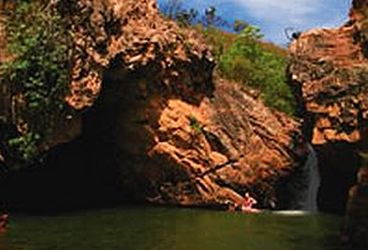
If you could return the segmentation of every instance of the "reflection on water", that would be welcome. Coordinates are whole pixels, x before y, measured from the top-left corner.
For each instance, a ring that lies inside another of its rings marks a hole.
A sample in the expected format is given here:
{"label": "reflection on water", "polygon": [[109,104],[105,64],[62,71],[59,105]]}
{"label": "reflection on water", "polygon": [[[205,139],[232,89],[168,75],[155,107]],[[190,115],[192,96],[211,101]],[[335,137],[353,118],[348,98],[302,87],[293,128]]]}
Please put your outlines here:
{"label": "reflection on water", "polygon": [[125,208],[98,210],[53,216],[31,216],[13,215],[7,236],[8,247],[0,246],[0,250],[6,249],[11,250],[88,250],[99,249],[113,250],[117,249],[138,250],[234,250],[241,249],[256,250],[260,249],[265,250],[323,250],[339,249],[338,238],[338,233],[340,218],[331,216],[314,214],[314,215],[287,216],[270,213],[256,214],[245,214],[202,210],[186,209],[140,207]]}

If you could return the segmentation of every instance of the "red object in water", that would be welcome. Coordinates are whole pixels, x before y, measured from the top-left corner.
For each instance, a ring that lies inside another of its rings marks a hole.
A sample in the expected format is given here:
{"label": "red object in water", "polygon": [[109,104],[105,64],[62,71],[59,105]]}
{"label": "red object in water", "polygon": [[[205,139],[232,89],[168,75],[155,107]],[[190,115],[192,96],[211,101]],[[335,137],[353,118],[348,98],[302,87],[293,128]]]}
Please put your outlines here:
{"label": "red object in water", "polygon": [[256,199],[255,199],[249,195],[248,191],[245,195],[241,205],[241,210],[242,212],[251,213],[256,213],[260,212],[260,210],[253,208],[253,205],[257,204],[257,203]]}
{"label": "red object in water", "polygon": [[8,219],[9,215],[6,213],[2,213],[0,217],[0,233],[5,233],[7,230]]}

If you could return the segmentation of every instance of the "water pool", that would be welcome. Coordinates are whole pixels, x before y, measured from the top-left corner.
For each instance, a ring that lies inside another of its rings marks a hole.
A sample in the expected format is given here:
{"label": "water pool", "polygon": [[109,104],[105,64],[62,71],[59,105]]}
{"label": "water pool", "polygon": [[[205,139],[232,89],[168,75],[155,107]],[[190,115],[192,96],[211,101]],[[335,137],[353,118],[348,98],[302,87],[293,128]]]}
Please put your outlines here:
{"label": "water pool", "polygon": [[96,249],[109,250],[121,249],[126,250],[239,250],[324,250],[341,249],[338,239],[338,234],[341,221],[340,217],[318,214],[297,214],[291,215],[267,213],[259,214],[245,214],[207,210],[152,207],[122,207],[110,209],[103,209],[44,216],[33,216],[12,214],[8,232],[2,236],[0,250],[92,250]]}

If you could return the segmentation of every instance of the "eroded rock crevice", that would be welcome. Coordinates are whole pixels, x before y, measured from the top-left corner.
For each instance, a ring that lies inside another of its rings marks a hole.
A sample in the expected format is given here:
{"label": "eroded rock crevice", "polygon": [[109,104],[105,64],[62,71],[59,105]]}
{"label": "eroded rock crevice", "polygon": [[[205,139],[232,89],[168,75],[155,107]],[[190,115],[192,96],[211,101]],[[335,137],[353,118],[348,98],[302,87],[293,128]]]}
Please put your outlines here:
{"label": "eroded rock crevice", "polygon": [[[158,12],[156,2],[152,0],[129,1],[101,0],[85,0],[81,1],[60,1],[57,8],[62,9],[72,26],[74,53],[72,62],[70,89],[65,101],[76,113],[71,117],[80,129],[73,130],[61,123],[58,130],[44,142],[43,151],[49,151],[40,180],[30,178],[32,169],[22,173],[30,185],[37,184],[31,194],[40,193],[40,200],[67,204],[70,197],[64,191],[72,192],[74,198],[86,194],[86,201],[94,201],[109,193],[113,202],[125,200],[186,206],[226,207],[227,205],[241,202],[244,192],[249,191],[255,196],[262,208],[280,208],[285,206],[279,195],[278,183],[293,172],[294,168],[303,163],[295,154],[292,135],[300,135],[299,123],[284,114],[268,108],[256,97],[252,96],[251,91],[235,83],[220,79],[213,79],[214,60],[203,38],[191,29],[182,29],[173,22],[165,20]],[[40,192],[49,186],[54,188],[55,192]],[[30,203],[31,195],[24,198],[24,204]]]}

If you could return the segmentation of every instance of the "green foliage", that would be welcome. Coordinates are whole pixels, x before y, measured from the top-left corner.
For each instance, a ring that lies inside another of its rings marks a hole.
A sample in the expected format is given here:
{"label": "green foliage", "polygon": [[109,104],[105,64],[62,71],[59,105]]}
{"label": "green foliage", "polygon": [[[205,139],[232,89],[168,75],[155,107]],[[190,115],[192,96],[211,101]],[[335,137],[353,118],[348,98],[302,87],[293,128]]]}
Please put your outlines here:
{"label": "green foliage", "polygon": [[187,10],[183,8],[183,1],[179,0],[167,0],[160,8],[166,16],[178,21],[178,23],[185,26],[192,25],[205,36],[207,43],[211,45],[213,54],[219,63],[218,71],[222,77],[239,82],[256,89],[260,90],[262,97],[266,104],[290,115],[294,115],[296,107],[294,98],[287,83],[286,76],[287,58],[285,50],[282,49],[273,44],[261,41],[262,37],[259,29],[241,20],[235,20],[232,29],[238,34],[223,31],[218,28],[230,27],[216,12],[216,7],[211,6],[204,10],[204,15],[198,15],[199,12],[193,9]]}
{"label": "green foliage", "polygon": [[70,44],[70,35],[64,26],[62,17],[48,6],[42,5],[38,2],[26,1],[21,1],[7,19],[6,25],[6,29],[8,37],[7,49],[15,58],[9,62],[0,66],[0,83],[8,85],[10,89],[24,100],[24,107],[21,107],[22,119],[28,124],[28,128],[21,136],[9,140],[9,144],[13,149],[18,150],[19,155],[26,161],[30,160],[37,152],[37,146],[42,136],[46,136],[54,124],[56,118],[62,113],[65,106],[64,98],[68,88],[69,66],[70,50],[68,44]]}
{"label": "green foliage", "polygon": [[286,72],[287,60],[285,56],[266,49],[262,45],[260,41],[262,37],[258,28],[248,25],[239,35],[231,47],[220,56],[219,68],[220,74],[226,78],[240,82],[254,88],[259,89],[264,100],[268,105],[291,115],[294,113],[295,105],[293,97],[290,89],[286,82]]}
{"label": "green foliage", "polygon": [[37,146],[40,140],[40,135],[32,133],[26,133],[25,135],[14,138],[9,140],[8,143],[11,149],[12,148],[16,153],[16,158],[21,159],[26,162],[29,162],[34,159],[35,155],[37,155],[38,151],[38,146]]}
{"label": "green foliage", "polygon": [[193,8],[186,9],[182,6],[184,5],[182,0],[167,0],[162,2],[160,5],[161,12],[167,17],[176,21],[179,25],[186,26],[200,24],[205,27],[227,27],[228,25],[226,21],[217,14],[217,10],[215,6],[210,6],[201,12]]}
{"label": "green foliage", "polygon": [[195,135],[197,135],[203,133],[203,128],[202,126],[196,117],[192,116],[190,116],[189,119],[190,124],[189,124]]}
{"label": "green foliage", "polygon": [[211,50],[213,54],[217,61],[219,61],[222,55],[229,49],[236,39],[236,34],[231,33],[227,33],[219,29],[214,27],[210,27],[204,28],[204,27],[200,25],[196,25],[195,28],[199,32],[203,34],[205,38],[207,43],[211,46]]}
{"label": "green foliage", "polygon": [[249,24],[246,22],[242,20],[237,20],[239,19],[235,20],[233,26],[233,30],[237,33],[239,33],[245,29],[246,29],[246,28]]}

